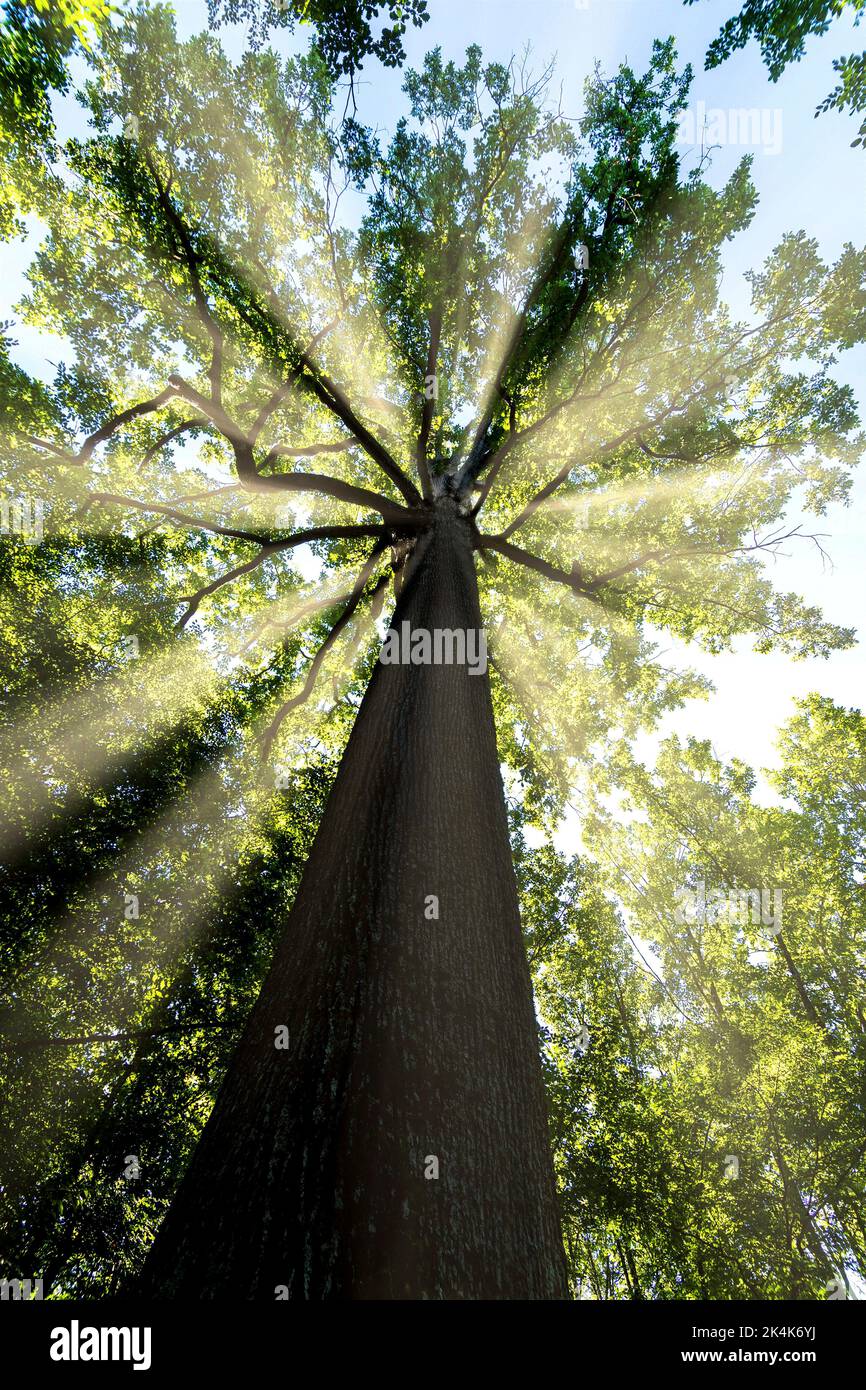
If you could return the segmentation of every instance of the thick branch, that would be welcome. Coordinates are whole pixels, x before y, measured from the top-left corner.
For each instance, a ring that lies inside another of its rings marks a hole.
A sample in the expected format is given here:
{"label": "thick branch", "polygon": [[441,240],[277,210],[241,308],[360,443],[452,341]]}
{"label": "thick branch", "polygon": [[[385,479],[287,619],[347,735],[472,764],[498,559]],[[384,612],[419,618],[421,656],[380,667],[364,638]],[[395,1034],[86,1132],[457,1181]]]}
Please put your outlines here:
{"label": "thick branch", "polygon": [[417,451],[417,465],[424,498],[428,501],[432,499],[432,485],[427,458],[427,448],[435,407],[436,373],[442,325],[442,314],[439,308],[431,310],[429,317],[429,340],[425,389]]}
{"label": "thick branch", "polygon": [[561,270],[575,233],[574,216],[568,215],[554,235],[546,263],[537,274],[522,308],[513,325],[489,395],[489,403],[478,423],[472,443],[458,476],[457,487],[462,488],[475,480],[485,461],[485,447],[489,430],[495,414],[497,399],[522,343],[529,315],[539,302],[546,288]]}
{"label": "thick branch", "polygon": [[590,598],[595,598],[592,582],[587,580],[575,561],[571,571],[563,570],[543,559],[505,540],[504,536],[495,537],[481,534],[477,539],[477,545],[483,550],[492,550],[502,554],[505,558],[528,567],[552,581],[566,585],[574,592]]}
{"label": "thick branch", "polygon": [[156,396],[122,411],[113,417],[87,438],[73,461],[81,465],[89,459],[97,445],[112,435],[120,426],[133,419],[160,409],[177,395],[177,387],[171,384]]}
{"label": "thick branch", "polygon": [[[169,378],[173,386],[188,400],[210,416],[232,447],[239,479],[246,490],[264,492],[287,491],[307,491],[318,492],[380,513],[384,519],[395,524],[423,525],[420,515],[377,493],[322,474],[263,474],[255,461],[251,441],[222,407],[210,401],[177,374]],[[276,445],[263,459],[263,468],[284,452],[285,446]],[[420,494],[414,494],[420,504]]]}
{"label": "thick branch", "polygon": [[[244,487],[252,491],[271,492],[316,492],[379,513],[386,522],[416,528],[426,524],[427,518],[417,509],[408,509],[376,492],[327,475],[316,473],[291,473],[261,474],[245,451],[241,456],[236,453],[238,475]],[[263,467],[274,457],[274,450],[265,457]]]}
{"label": "thick branch", "polygon": [[195,250],[188,230],[158,173],[151,154],[145,150],[144,158],[156,186],[161,207],[180,245],[190,278],[198,315],[211,340],[212,354],[209,372],[212,400],[218,404],[222,398],[222,364],[224,340],[222,329],[213,316],[202,286],[198,268],[200,259]]}
{"label": "thick branch", "polygon": [[385,448],[356,416],[343,392],[325,373],[318,369],[306,354],[302,354],[302,361],[309,374],[301,378],[310,387],[321,403],[338,416],[368,454],[383,470],[410,506],[418,505],[422,499],[417,489]]}

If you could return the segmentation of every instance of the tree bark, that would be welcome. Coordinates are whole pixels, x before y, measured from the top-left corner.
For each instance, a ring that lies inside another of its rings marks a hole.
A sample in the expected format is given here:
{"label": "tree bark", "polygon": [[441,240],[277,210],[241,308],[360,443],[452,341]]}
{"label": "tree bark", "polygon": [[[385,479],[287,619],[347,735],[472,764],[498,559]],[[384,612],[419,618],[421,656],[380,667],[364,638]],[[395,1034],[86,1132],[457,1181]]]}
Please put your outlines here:
{"label": "tree bark", "polygon": [[[138,1292],[157,1297],[274,1299],[283,1296],[312,1299],[560,1299],[568,1296],[530,979],[522,938],[487,676],[457,665],[377,665],[338,772],[283,938],[195,1153],[145,1266]],[[481,629],[470,528],[447,497],[434,506],[432,527],[420,539],[392,621],[420,628]],[[275,1048],[275,1029],[288,1028],[289,1049]],[[438,920],[424,914],[429,898],[438,898]]]}

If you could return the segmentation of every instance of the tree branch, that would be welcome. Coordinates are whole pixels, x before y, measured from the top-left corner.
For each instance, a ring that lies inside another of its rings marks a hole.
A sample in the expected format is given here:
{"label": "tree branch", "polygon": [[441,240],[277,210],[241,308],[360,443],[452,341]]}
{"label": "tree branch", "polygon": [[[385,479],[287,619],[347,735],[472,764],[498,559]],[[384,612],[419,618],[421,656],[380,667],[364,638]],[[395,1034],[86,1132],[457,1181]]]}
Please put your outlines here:
{"label": "tree branch", "polygon": [[173,506],[152,501],[143,501],[124,495],[101,492],[88,494],[91,502],[128,506],[144,512],[155,512],[169,517],[185,525],[238,539],[267,544],[270,538],[254,532],[224,526],[206,521],[181,511]]}
{"label": "tree branch", "polygon": [[[255,286],[230,263],[224,253],[220,251],[220,258],[231,276],[249,289],[256,290],[270,301],[270,308],[260,302],[255,307],[263,316],[273,331],[288,339],[296,365],[288,386],[300,385],[309,389],[326,409],[338,417],[361,446],[386,474],[410,506],[417,506],[422,501],[420,493],[389,452],[356,415],[343,391],[313,360],[310,349],[299,349],[290,327],[285,321],[283,310],[272,288],[265,283]],[[261,326],[255,324],[251,316],[238,306],[238,310],[255,331],[259,331]]]}
{"label": "tree branch", "polygon": [[[436,387],[436,373],[442,325],[442,314],[440,308],[430,310],[429,321],[429,330],[430,334],[425,382],[425,393],[422,408],[421,423],[417,447],[417,464],[424,499],[428,501],[432,500],[432,485],[427,458],[427,447],[435,406],[435,399],[432,392]],[[432,382],[432,389],[427,385]],[[432,394],[427,395],[429,388]]]}
{"label": "tree branch", "polygon": [[50,441],[42,439],[25,432],[21,432],[21,438],[35,446],[46,450],[56,455],[65,461],[73,464],[78,462],[77,457],[58,445]]}
{"label": "tree branch", "polygon": [[[378,512],[384,520],[393,524],[415,528],[424,526],[428,519],[419,510],[406,508],[374,491],[317,472],[261,474],[246,457],[242,461],[238,458],[238,474],[243,485],[250,490],[264,492],[314,492],[330,496],[345,502]],[[264,458],[263,466],[274,457],[273,451]]]}
{"label": "tree branch", "polygon": [[142,415],[156,411],[176,397],[179,388],[171,384],[156,396],[126,409],[118,413],[87,438],[78,453],[72,461],[81,465],[89,459],[97,445],[107,439],[123,424]]}
{"label": "tree branch", "polygon": [[484,449],[496,407],[496,401],[520,347],[529,315],[540,300],[547,286],[560,271],[575,233],[574,217],[571,213],[563,221],[552,239],[547,263],[538,271],[520,313],[512,326],[489,396],[489,403],[479,421],[467,456],[458,474],[457,487],[462,488],[475,481],[485,461]]}
{"label": "tree branch", "polygon": [[[279,384],[270,397],[260,410],[249,432],[248,438],[251,444],[255,443],[264,426],[291,390],[295,387],[300,366],[290,380]],[[311,353],[317,345],[339,322],[341,316],[337,316],[315,333],[306,350],[307,354]],[[264,267],[257,261],[261,273],[265,274]]]}
{"label": "tree branch", "polygon": [[[413,511],[377,493],[322,474],[263,474],[255,461],[251,441],[221,406],[210,401],[179,375],[173,374],[169,381],[180,394],[211,417],[233,449],[238,477],[244,489],[262,492],[287,491],[315,491],[379,512],[385,520],[398,524],[419,526],[425,521],[418,511]],[[277,445],[269,451],[262,463],[263,468],[284,452],[286,446]],[[420,504],[420,495],[415,493]]]}
{"label": "tree branch", "polygon": [[356,441],[351,439],[338,442],[322,443],[306,446],[273,445],[265,457],[265,462],[278,456],[283,456],[296,458],[311,457],[324,453],[339,453],[344,452],[356,446]]}
{"label": "tree branch", "polygon": [[133,1041],[167,1034],[198,1030],[202,1028],[227,1029],[238,1027],[240,1022],[212,1023],[204,1020],[193,1022],[177,1023],[160,1027],[140,1029],[109,1034],[102,1033],[60,1038],[37,1036],[5,1039],[0,1042],[0,1048],[7,1051],[25,1051],[51,1047],[68,1047],[113,1042]]}
{"label": "tree branch", "polygon": [[480,549],[496,551],[508,559],[532,569],[546,578],[565,585],[574,592],[595,600],[592,582],[587,580],[575,561],[571,571],[563,570],[543,559],[509,542],[502,536],[490,536],[479,534],[475,543]]}
{"label": "tree branch", "polygon": [[338,416],[373,460],[377,462],[410,506],[418,506],[422,500],[421,494],[385,448],[356,416],[343,392],[324,372],[317,368],[305,352],[301,359],[309,374],[301,378],[310,387],[321,403]]}
{"label": "tree branch", "polygon": [[[513,327],[490,397],[491,403],[480,423],[470,452],[459,476],[458,486],[475,480],[484,464],[490,461],[485,455],[484,448],[495,409],[493,403],[496,394],[504,395],[503,386],[524,341],[528,317],[532,309],[540,302],[546,288],[562,270],[567,255],[577,233],[576,219],[572,210],[561,224],[553,238],[550,259],[547,267],[539,271],[522,310]],[[590,287],[589,276],[585,274],[565,320],[556,348],[561,348],[588,299]],[[608,196],[601,231],[595,238],[597,253],[605,247],[612,229],[618,224],[612,213],[622,186],[621,180],[611,190]],[[472,514],[478,513],[493,483],[490,479]],[[497,457],[496,474],[500,468],[504,457]],[[515,440],[509,439],[506,448],[511,448]]]}
{"label": "tree branch", "polygon": [[206,417],[197,417],[184,421],[164,434],[148,449],[142,460],[141,466],[146,467],[160,451],[166,445],[182,434],[194,428],[208,427],[211,423]]}
{"label": "tree branch", "polygon": [[243,574],[249,573],[275,554],[315,540],[349,538],[365,536],[381,537],[385,543],[392,533],[387,526],[370,526],[320,527],[300,531],[286,539],[266,542],[252,559],[234,567],[203,586],[190,596],[184,596],[180,601],[187,602],[187,608],[175,626],[177,630],[182,630],[198,610],[202,600]]}
{"label": "tree branch", "polygon": [[180,246],[189,274],[199,319],[210,337],[212,346],[211,364],[208,372],[211,388],[211,399],[218,404],[222,401],[222,365],[224,342],[223,331],[211,312],[202,286],[198,268],[200,258],[196,252],[188,230],[157,170],[151,153],[144,149],[144,160],[155,183],[160,204]]}
{"label": "tree branch", "polygon": [[753,545],[713,546],[690,546],[671,548],[660,548],[645,552],[633,559],[587,581],[589,588],[595,590],[615,579],[655,561],[700,556],[725,556],[735,554],[746,554],[761,550],[772,552],[775,546],[795,537],[815,540],[815,536],[801,537],[799,526],[784,534],[771,536],[762,542],[756,538]]}
{"label": "tree branch", "polygon": [[[379,554],[384,547],[384,543],[379,543],[373,550],[358,575],[347,603],[314,656],[303,686],[298,694],[282,704],[262,736],[263,755],[267,757],[281,725],[289,713],[307,700],[312,692],[320,668],[328,652],[334,644],[337,638],[347,625],[358,606]],[[391,575],[386,571],[376,582],[370,596],[372,600],[389,581]]]}

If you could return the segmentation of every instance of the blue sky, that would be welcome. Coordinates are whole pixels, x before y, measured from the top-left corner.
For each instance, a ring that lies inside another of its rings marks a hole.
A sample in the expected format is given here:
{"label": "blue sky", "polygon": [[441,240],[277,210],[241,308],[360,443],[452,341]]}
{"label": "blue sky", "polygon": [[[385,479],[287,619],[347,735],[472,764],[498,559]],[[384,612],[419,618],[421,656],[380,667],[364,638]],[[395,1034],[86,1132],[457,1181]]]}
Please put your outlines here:
{"label": "blue sky", "polygon": [[[564,113],[579,116],[583,83],[597,62],[609,70],[625,59],[641,70],[647,65],[653,38],[674,35],[681,60],[695,69],[691,104],[714,121],[713,113],[748,107],[762,113],[768,138],[761,144],[728,143],[715,153],[710,178],[721,182],[745,151],[754,152],[753,176],[761,197],[757,215],[749,230],[727,248],[725,292],[736,311],[746,306],[742,271],[761,262],[786,231],[802,229],[817,240],[825,257],[833,258],[846,240],[861,245],[866,239],[866,151],[849,148],[860,120],[833,112],[814,119],[816,105],[834,85],[832,58],[864,48],[863,35],[846,20],[834,24],[828,34],[809,41],[805,58],[771,84],[754,43],[710,74],[703,71],[705,49],[734,8],[733,0],[702,0],[692,7],[670,0],[648,5],[637,0],[430,0],[430,23],[407,36],[408,62],[416,65],[429,47],[440,46],[446,58],[460,58],[470,43],[479,43],[486,57],[506,61],[529,46],[536,69],[554,57]],[[744,640],[733,654],[710,658],[664,638],[670,661],[695,664],[713,679],[718,693],[707,702],[692,702],[662,729],[710,737],[721,756],[737,755],[757,767],[773,764],[772,741],[777,728],[792,712],[792,697],[814,689],[847,704],[860,704],[866,670],[862,645],[824,661],[795,662],[780,656],[756,656]],[[866,503],[866,478],[859,479],[849,509],[837,508],[818,523],[809,518],[806,530],[818,530],[834,564],[827,569],[814,546],[805,541],[786,546],[787,555],[772,562],[776,586],[798,591],[836,623],[866,630],[866,603],[862,557]],[[373,64],[363,71],[358,89],[360,118],[387,131],[403,110],[400,74]],[[15,318],[11,308],[23,287],[22,273],[35,247],[39,229],[25,244],[4,250],[5,267],[0,295],[0,318]],[[18,360],[32,372],[53,376],[48,359],[57,360],[59,345],[26,328],[19,331]],[[866,351],[860,349],[841,360],[836,375],[852,384],[862,405],[866,396]],[[183,36],[206,25],[205,0],[178,0],[175,7]],[[61,133],[81,129],[81,115],[67,101],[57,105]],[[234,56],[242,50],[246,36],[242,30],[222,30],[224,44]],[[277,42],[286,51],[299,47],[298,35]],[[650,756],[654,740],[646,739],[641,749]]]}

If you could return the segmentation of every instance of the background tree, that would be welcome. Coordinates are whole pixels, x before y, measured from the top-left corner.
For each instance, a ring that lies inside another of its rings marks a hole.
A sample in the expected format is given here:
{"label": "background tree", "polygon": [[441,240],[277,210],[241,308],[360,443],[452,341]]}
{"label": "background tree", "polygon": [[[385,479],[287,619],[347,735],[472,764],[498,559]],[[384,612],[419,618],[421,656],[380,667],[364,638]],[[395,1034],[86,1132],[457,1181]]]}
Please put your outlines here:
{"label": "background tree", "polygon": [[[863,1135],[864,941],[862,893],[864,726],[862,715],[814,695],[803,701],[780,735],[781,767],[769,780],[785,802],[767,807],[754,799],[755,775],[740,763],[724,766],[704,742],[672,738],[663,743],[655,769],[622,766],[616,815],[600,805],[586,823],[601,851],[601,879],[615,888],[640,955],[630,974],[643,979],[641,1003],[630,1032],[641,1059],[633,1088],[654,1122],[610,1123],[597,1094],[609,1092],[620,1052],[606,1044],[606,1029],[620,1024],[597,990],[590,992],[582,1010],[594,1042],[584,1061],[561,1069],[557,1087],[570,1104],[596,1081],[584,1127],[569,1121],[567,1136],[581,1135],[581,1152],[569,1160],[577,1210],[574,1236],[581,1281],[591,1280],[606,1255],[627,1289],[634,1278],[643,1296],[818,1298],[835,1279],[863,1280]],[[601,1223],[606,1204],[615,1208],[611,1228],[624,1247],[636,1246],[633,1271],[616,1250],[592,1248],[585,1221]],[[543,1008],[560,1021],[556,1047],[563,1058],[574,1007],[555,974]],[[643,1162],[581,1164],[596,1145],[623,1147],[638,1135]],[[567,948],[580,985],[593,967],[611,975],[616,957],[610,945],[587,965],[575,942]],[[772,910],[762,915],[752,894],[767,891]],[[641,1207],[671,1197],[665,1217]],[[633,1182],[636,1207],[621,1210]]]}

